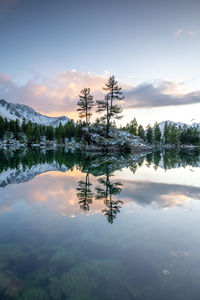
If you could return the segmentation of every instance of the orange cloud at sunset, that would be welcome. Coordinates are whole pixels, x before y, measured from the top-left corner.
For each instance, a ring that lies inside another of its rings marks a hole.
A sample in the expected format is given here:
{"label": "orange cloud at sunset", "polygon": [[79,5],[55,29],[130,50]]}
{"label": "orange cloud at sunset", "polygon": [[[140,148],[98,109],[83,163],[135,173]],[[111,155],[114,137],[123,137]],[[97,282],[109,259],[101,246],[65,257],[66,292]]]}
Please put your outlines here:
{"label": "orange cloud at sunset", "polygon": [[4,97],[7,101],[16,102],[22,104],[28,105],[34,108],[38,112],[52,116],[68,115],[70,117],[76,117],[75,113],[78,96],[81,90],[85,87],[90,87],[91,93],[95,95],[95,97],[102,97],[102,89],[110,73],[106,72],[102,75],[97,75],[93,73],[84,73],[73,70],[69,71],[65,71],[54,78],[47,78],[43,79],[39,82],[36,80],[30,80],[25,84],[20,86],[13,82],[12,78],[3,74],[0,74],[0,87],[1,97]]}
{"label": "orange cloud at sunset", "polygon": [[[0,73],[0,99],[4,99],[9,102],[24,104],[30,106],[38,112],[51,116],[60,116],[65,115],[75,120],[78,120],[77,105],[78,97],[81,90],[86,87],[90,88],[95,100],[101,99],[104,97],[102,88],[110,75],[107,71],[100,75],[93,73],[86,73],[74,70],[70,70],[61,73],[54,77],[43,78],[38,74],[34,74],[34,79],[30,80],[24,84],[17,84],[12,77]],[[122,88],[124,93],[125,99],[120,103],[124,111],[123,113],[125,117],[122,122],[129,122],[135,116],[139,122],[146,125],[151,123],[163,121],[170,118],[173,121],[187,122],[192,119],[196,118],[197,109],[194,105],[199,105],[200,97],[200,92],[196,87],[187,85],[183,82],[179,82],[162,80],[155,80],[152,82],[144,82],[133,86],[123,83],[117,78],[117,80]],[[178,105],[180,110],[182,106],[183,111],[178,117],[173,107]],[[180,120],[180,115],[183,117]],[[96,117],[94,113],[93,117]]]}

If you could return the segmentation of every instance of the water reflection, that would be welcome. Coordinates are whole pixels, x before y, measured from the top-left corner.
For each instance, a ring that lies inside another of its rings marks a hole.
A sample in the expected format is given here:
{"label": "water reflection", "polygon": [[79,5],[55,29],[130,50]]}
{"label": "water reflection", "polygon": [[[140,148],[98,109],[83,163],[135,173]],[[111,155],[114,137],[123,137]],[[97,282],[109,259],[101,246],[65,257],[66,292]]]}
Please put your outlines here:
{"label": "water reflection", "polygon": [[[146,155],[130,156],[115,156],[111,155],[104,157],[95,154],[77,153],[66,154],[63,150],[56,151],[52,150],[46,151],[42,151],[38,148],[33,150],[20,150],[13,152],[0,151],[0,187],[5,188],[13,184],[18,184],[32,181],[33,179],[38,180],[37,187],[33,186],[34,191],[31,191],[31,186],[23,186],[23,193],[19,190],[19,196],[14,194],[8,200],[9,193],[1,193],[4,199],[0,204],[0,208],[1,212],[9,211],[16,202],[15,197],[21,198],[22,193],[27,203],[39,203],[48,204],[65,215],[77,216],[78,212],[77,203],[81,211],[88,213],[102,212],[106,218],[108,222],[112,224],[117,217],[124,203],[133,202],[140,205],[151,205],[153,204],[159,208],[163,208],[180,206],[192,199],[200,199],[200,188],[198,182],[193,181],[192,185],[188,185],[185,174],[176,178],[173,177],[173,183],[169,181],[172,177],[167,173],[177,169],[180,176],[181,174],[181,168],[191,167],[190,170],[199,166],[200,158],[199,153],[187,154],[183,152],[169,151],[157,151]],[[46,173],[48,177],[42,179]],[[150,178],[148,178],[148,168],[149,170]],[[166,173],[161,172],[162,168]],[[185,178],[186,183],[182,182]],[[154,174],[151,169],[155,170]],[[35,178],[40,175],[39,179]]]}
{"label": "water reflection", "polygon": [[124,202],[118,199],[113,199],[114,196],[118,196],[121,192],[122,190],[122,186],[123,186],[121,182],[111,182],[111,178],[112,174],[110,174],[109,169],[107,167],[107,171],[104,177],[103,177],[97,180],[100,185],[96,187],[96,199],[101,200],[103,200],[106,207],[106,208],[102,210],[103,213],[106,217],[108,222],[112,224],[117,215],[120,211],[120,209],[123,203]]}
{"label": "water reflection", "polygon": [[85,178],[85,180],[80,180],[78,183],[78,185],[77,192],[78,190],[77,197],[79,200],[80,208],[84,211],[89,211],[89,205],[93,203],[92,202],[94,197],[93,191],[92,193],[91,188],[92,185],[89,180],[89,173],[86,173]]}
{"label": "water reflection", "polygon": [[112,300],[131,299],[171,299],[176,300],[199,299],[200,290],[199,284],[200,240],[199,236],[200,226],[199,218],[200,212],[200,201],[192,201],[200,199],[199,169],[199,153],[188,154],[174,151],[155,152],[146,156],[111,156],[91,155],[80,153],[67,154],[63,151],[43,151],[35,150],[0,153],[0,246],[0,299],[81,299]]}

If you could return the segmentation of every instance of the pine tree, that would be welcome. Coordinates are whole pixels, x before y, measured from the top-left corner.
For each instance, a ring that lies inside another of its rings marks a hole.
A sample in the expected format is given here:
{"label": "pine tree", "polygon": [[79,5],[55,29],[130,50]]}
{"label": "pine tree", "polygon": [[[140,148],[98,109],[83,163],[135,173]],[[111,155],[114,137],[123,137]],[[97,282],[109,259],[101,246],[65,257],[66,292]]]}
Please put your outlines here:
{"label": "pine tree", "polygon": [[153,139],[153,131],[151,126],[149,125],[147,126],[146,139],[148,143],[152,143]]}
{"label": "pine tree", "polygon": [[47,140],[48,140],[52,141],[54,137],[54,128],[52,126],[48,126],[46,129],[46,136]]}
{"label": "pine tree", "polygon": [[166,144],[169,143],[169,125],[167,121],[166,120],[164,127],[163,138],[164,136],[164,141]]}
{"label": "pine tree", "polygon": [[156,142],[160,142],[161,140],[161,136],[162,136],[160,128],[157,122],[156,122],[154,126],[153,135],[153,140]]}
{"label": "pine tree", "polygon": [[138,135],[138,124],[136,118],[134,118],[131,122],[126,125],[127,130],[132,134],[134,135]]}
{"label": "pine tree", "polygon": [[77,109],[77,110],[79,113],[79,117],[81,118],[85,118],[86,125],[88,126],[89,125],[91,114],[92,116],[91,110],[94,105],[93,97],[90,93],[90,88],[84,88],[81,92],[79,96],[79,100],[78,100],[77,104],[80,108]]}
{"label": "pine tree", "polygon": [[3,139],[5,131],[5,125],[4,120],[0,115],[0,139]]}
{"label": "pine tree", "polygon": [[33,127],[31,122],[29,121],[27,125],[26,131],[27,141],[28,145],[30,145],[32,140],[33,131]]}
{"label": "pine tree", "polygon": [[145,140],[145,133],[144,129],[142,125],[139,125],[138,130],[138,136],[144,140]]}
{"label": "pine tree", "polygon": [[121,107],[118,104],[114,104],[114,101],[119,101],[123,99],[124,99],[124,97],[121,91],[121,87],[119,87],[117,81],[116,81],[114,76],[110,76],[108,80],[105,84],[105,87],[103,87],[103,90],[107,92],[107,93],[104,100],[97,100],[97,112],[100,113],[104,112],[105,114],[101,117],[101,121],[106,121],[106,135],[108,138],[112,119],[120,119],[122,116],[119,115],[122,111]]}
{"label": "pine tree", "polygon": [[178,144],[179,140],[179,130],[176,126],[175,124],[174,124],[170,126],[169,137],[169,139],[170,143],[174,144]]}
{"label": "pine tree", "polygon": [[40,129],[38,125],[35,130],[35,138],[37,144],[40,140]]}
{"label": "pine tree", "polygon": [[62,123],[59,123],[59,125],[56,129],[56,133],[55,131],[56,138],[58,142],[63,142],[64,138],[64,129]]}

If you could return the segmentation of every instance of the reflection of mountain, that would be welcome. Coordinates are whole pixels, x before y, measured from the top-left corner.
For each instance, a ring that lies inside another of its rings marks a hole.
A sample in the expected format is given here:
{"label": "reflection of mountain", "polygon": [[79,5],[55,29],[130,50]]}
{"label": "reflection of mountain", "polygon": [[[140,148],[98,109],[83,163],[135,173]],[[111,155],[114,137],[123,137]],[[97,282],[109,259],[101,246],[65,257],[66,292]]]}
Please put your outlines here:
{"label": "reflection of mountain", "polygon": [[27,150],[7,151],[0,151],[0,158],[1,156],[0,164],[0,187],[4,187],[10,184],[16,184],[31,181],[35,176],[51,171],[58,171],[65,172],[73,167],[76,163],[78,159],[76,155],[67,155],[62,151],[55,151],[51,150],[47,151],[42,151],[38,149],[31,149]]}
{"label": "reflection of mountain", "polygon": [[61,150],[49,150],[44,152],[38,149],[32,150],[19,150],[12,152],[8,152],[0,151],[0,187],[4,187],[9,184],[20,183],[26,182],[32,180],[36,176],[43,173],[50,171],[58,171],[65,172],[69,169],[76,167],[84,173],[89,174],[96,176],[103,176],[109,169],[109,173],[111,173],[122,168],[135,165],[135,168],[137,168],[136,162],[139,160],[144,160],[144,156],[140,155],[136,156],[116,156],[106,155],[102,156],[93,154],[94,155],[89,155],[84,153],[80,154],[81,153],[67,154]]}
{"label": "reflection of mountain", "polygon": [[0,174],[0,187],[5,187],[10,184],[17,184],[27,182],[31,180],[36,176],[50,171],[56,171],[65,172],[69,169],[64,165],[60,166],[57,162],[54,161],[53,163],[47,163],[34,165],[29,168],[30,167],[23,168],[22,166],[17,168],[18,169],[10,169],[10,168]]}
{"label": "reflection of mountain", "polygon": [[[0,187],[4,187],[10,185],[30,181],[36,176],[43,173],[51,171],[58,171],[41,177],[31,183],[22,185],[23,187],[15,185],[0,190],[1,199],[0,211],[6,211],[11,210],[16,203],[23,200],[24,202],[41,209],[57,211],[63,215],[76,216],[85,211],[92,214],[102,212],[109,223],[113,223],[118,216],[122,206],[132,202],[141,206],[154,206],[157,208],[163,208],[179,206],[192,199],[200,199],[200,189],[198,179],[200,169],[195,168],[191,174],[191,168],[166,171],[159,167],[160,161],[164,160],[167,162],[166,166],[173,166],[176,161],[176,166],[185,165],[187,160],[189,165],[193,166],[198,163],[198,155],[186,155],[182,157],[172,153],[167,158],[166,153],[155,153],[147,155],[146,160],[139,156],[135,158],[131,156],[122,157],[89,155],[77,153],[71,154],[67,154],[61,151],[55,151],[51,150],[43,152],[35,149],[28,151],[17,151],[13,153],[9,152],[4,153],[0,151]],[[114,172],[117,170],[121,170],[123,167],[127,167],[121,172]],[[68,171],[66,174],[62,173]]]}

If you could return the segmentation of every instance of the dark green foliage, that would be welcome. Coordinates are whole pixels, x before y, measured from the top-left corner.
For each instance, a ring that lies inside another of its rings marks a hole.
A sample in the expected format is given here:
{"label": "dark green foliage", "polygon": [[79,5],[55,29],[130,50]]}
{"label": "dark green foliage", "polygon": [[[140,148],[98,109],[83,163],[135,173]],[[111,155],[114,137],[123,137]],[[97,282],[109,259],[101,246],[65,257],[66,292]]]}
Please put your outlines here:
{"label": "dark green foliage", "polygon": [[78,185],[77,192],[78,190],[77,196],[79,200],[80,208],[85,211],[89,211],[89,206],[92,202],[94,195],[91,190],[91,185],[92,185],[89,180],[89,173],[87,173],[85,179],[85,181],[82,180],[78,182],[79,186]]}
{"label": "dark green foliage", "polygon": [[138,130],[138,136],[144,140],[145,140],[145,133],[144,129],[142,125],[139,125]]}
{"label": "dark green foliage", "polygon": [[0,139],[2,139],[5,131],[5,124],[4,120],[0,115]]}
{"label": "dark green foliage", "polygon": [[163,139],[166,144],[169,143],[169,126],[167,120],[165,123],[163,135]]}
{"label": "dark green foliage", "polygon": [[153,130],[151,126],[149,124],[147,127],[146,137],[146,141],[149,143],[152,143],[153,139]]}
{"label": "dark green foliage", "polygon": [[153,138],[154,142],[161,142],[161,136],[162,136],[160,128],[157,122],[156,122],[154,126],[153,134]]}
{"label": "dark green foliage", "polygon": [[112,176],[110,173],[108,168],[107,167],[107,171],[104,177],[98,179],[98,182],[101,186],[96,187],[96,199],[101,200],[103,200],[106,207],[106,208],[102,210],[102,212],[105,216],[110,224],[112,224],[117,215],[120,211],[121,206],[122,208],[123,203],[122,201],[117,199],[113,200],[113,196],[117,196],[121,193],[123,185],[119,182],[111,182],[110,177]]}
{"label": "dark green foliage", "polygon": [[170,143],[171,144],[178,144],[180,141],[180,136],[181,128],[179,128],[174,124],[173,124],[166,122],[165,124],[163,136],[163,139],[166,144]]}
{"label": "dark green foliage", "polygon": [[48,126],[46,129],[46,136],[47,140],[51,140],[50,141],[54,139],[54,128],[52,126]]}
{"label": "dark green foliage", "polygon": [[180,142],[183,144],[192,144],[196,145],[200,143],[200,133],[198,128],[196,127],[191,127],[183,126],[180,130]]}
{"label": "dark green foliage", "polygon": [[134,135],[138,135],[138,124],[136,118],[134,118],[131,122],[126,125],[125,130],[126,130],[132,134]]}
{"label": "dark green foliage", "polygon": [[105,84],[105,87],[103,88],[107,93],[104,100],[97,100],[97,113],[104,113],[104,114],[101,118],[100,117],[101,121],[106,122],[106,135],[108,138],[111,124],[112,119],[119,119],[121,118],[120,114],[122,111],[121,107],[117,104],[114,104],[114,101],[119,101],[123,99],[124,99],[123,95],[121,91],[121,87],[119,87],[117,81],[116,81],[114,76],[110,76],[108,80]]}
{"label": "dark green foliage", "polygon": [[39,143],[44,140],[51,141],[55,140],[59,142],[64,142],[66,137],[70,141],[72,137],[77,140],[82,138],[82,129],[85,124],[81,122],[76,123],[72,120],[71,120],[63,126],[61,122],[57,128],[50,126],[44,126],[35,124],[31,122],[26,122],[24,119],[21,125],[18,120],[14,121],[14,120],[9,121],[0,117],[0,140],[6,139],[8,143],[13,138],[21,142],[26,142],[29,146],[33,143]]}

